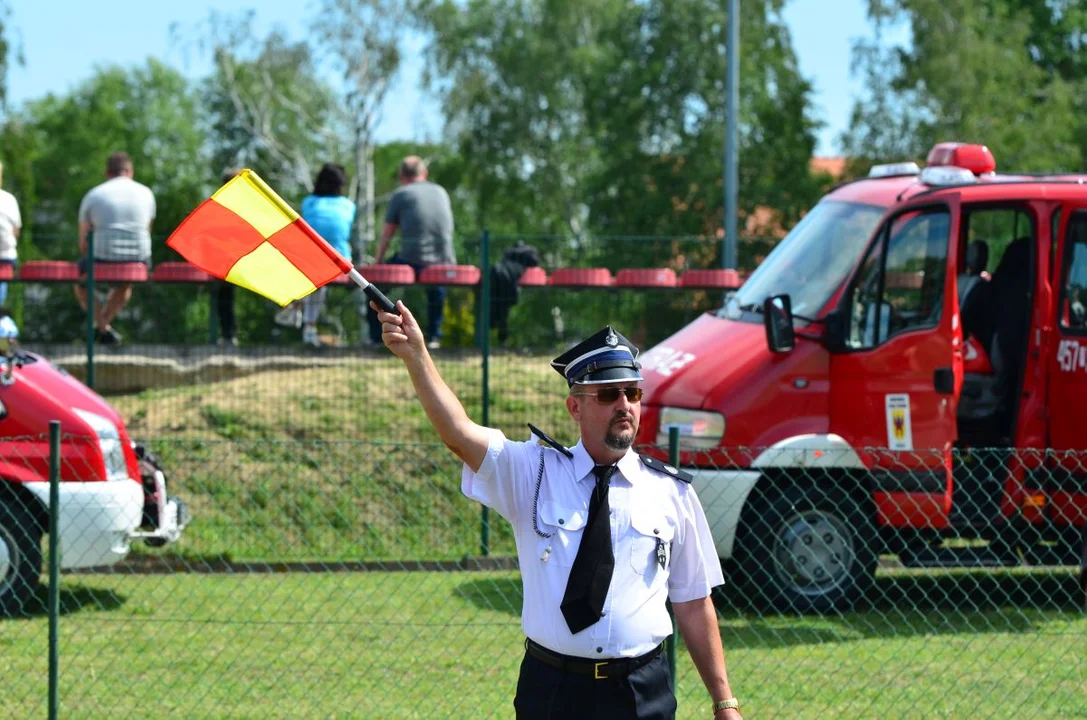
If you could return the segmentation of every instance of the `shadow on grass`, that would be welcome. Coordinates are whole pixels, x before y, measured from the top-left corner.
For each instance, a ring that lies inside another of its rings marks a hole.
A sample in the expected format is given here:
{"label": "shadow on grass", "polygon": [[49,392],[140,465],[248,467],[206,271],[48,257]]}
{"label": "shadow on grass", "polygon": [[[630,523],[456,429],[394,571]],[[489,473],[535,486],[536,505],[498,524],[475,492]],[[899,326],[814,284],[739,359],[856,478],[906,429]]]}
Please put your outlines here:
{"label": "shadow on grass", "polygon": [[[127,600],[126,596],[112,590],[82,586],[77,584],[66,584],[60,588],[59,609],[62,616],[83,612],[95,612],[115,610],[121,607]],[[48,617],[48,587],[43,584],[38,589],[34,596],[25,603],[21,611],[9,616],[12,620]],[[6,619],[4,615],[0,614],[0,619]]]}
{"label": "shadow on grass", "polygon": [[[728,584],[714,593],[714,600],[730,647],[778,647],[879,638],[968,633],[1028,633],[1043,630],[1050,621],[1083,616],[1082,592],[1074,572],[1032,573],[981,570],[920,574],[880,574],[866,600],[851,612],[816,615],[803,615],[769,611],[731,591]],[[454,596],[479,608],[519,616],[523,601],[520,577],[497,577],[469,579],[455,587]]]}
{"label": "shadow on grass", "polygon": [[519,617],[521,613],[523,598],[522,584],[519,576],[511,577],[477,578],[460,583],[454,587],[453,593],[455,597],[469,602],[480,609],[502,612]]}

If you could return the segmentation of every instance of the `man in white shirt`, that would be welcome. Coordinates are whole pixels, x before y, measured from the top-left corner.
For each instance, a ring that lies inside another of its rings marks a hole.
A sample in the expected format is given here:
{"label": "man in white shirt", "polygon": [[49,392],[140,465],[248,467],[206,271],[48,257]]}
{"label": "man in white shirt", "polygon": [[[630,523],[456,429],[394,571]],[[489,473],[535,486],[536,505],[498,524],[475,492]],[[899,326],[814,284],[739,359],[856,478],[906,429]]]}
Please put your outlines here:
{"label": "man in white shirt", "polygon": [[[21,217],[17,199],[9,192],[0,189],[0,266],[8,266],[14,268],[17,258],[17,241],[21,228]],[[8,289],[7,283],[0,281],[0,306],[5,306]],[[2,175],[3,167],[0,163],[0,185],[2,185]]]}
{"label": "man in white shirt", "polygon": [[[134,180],[133,164],[127,153],[119,152],[111,155],[107,161],[106,174],[107,180],[93,188],[84,196],[79,209],[80,274],[85,274],[87,269],[87,236],[93,232],[94,250],[94,262],[132,263],[137,262],[151,266],[151,225],[156,213],[155,198],[150,188]],[[131,298],[132,286],[128,282],[115,285],[109,292],[106,301],[97,311],[95,321],[98,342],[113,344],[121,342],[121,336],[112,327],[111,322]],[[75,294],[85,312],[87,307],[85,286],[76,283]]]}
{"label": "man in white shirt", "polygon": [[677,705],[662,645],[672,629],[665,602],[669,598],[688,649],[713,701],[712,714],[717,720],[741,718],[729,685],[716,613],[709,594],[723,581],[720,564],[704,514],[687,473],[631,450],[640,419],[641,379],[636,347],[609,326],[551,362],[570,387],[565,406],[582,431],[579,443],[569,450],[530,426],[534,435],[547,444],[510,441],[500,431],[475,424],[437,372],[418,323],[401,301],[398,315],[379,311],[383,343],[405,363],[420,402],[441,440],[463,461],[462,492],[496,510],[513,525],[524,590],[522,623],[527,639],[514,704],[518,720],[674,719]]}

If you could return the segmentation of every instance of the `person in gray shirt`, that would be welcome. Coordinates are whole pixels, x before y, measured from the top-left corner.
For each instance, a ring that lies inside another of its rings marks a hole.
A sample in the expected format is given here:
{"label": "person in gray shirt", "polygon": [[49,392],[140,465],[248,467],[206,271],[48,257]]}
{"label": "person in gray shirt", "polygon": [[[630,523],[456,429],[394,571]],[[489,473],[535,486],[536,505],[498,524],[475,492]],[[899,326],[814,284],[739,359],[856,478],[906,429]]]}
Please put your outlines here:
{"label": "person in gray shirt", "polygon": [[[93,233],[94,247],[94,262],[143,263],[151,267],[151,225],[156,213],[156,203],[151,189],[134,180],[133,164],[127,153],[119,152],[111,155],[107,160],[106,173],[107,180],[91,189],[84,197],[79,208],[79,224],[80,274],[87,274],[88,233]],[[128,283],[121,283],[111,288],[104,303],[98,309],[95,320],[98,341],[107,344],[115,344],[121,342],[121,336],[112,327],[111,322],[131,298],[132,286]],[[77,299],[85,313],[87,308],[86,290],[82,284],[76,284],[74,288]]]}
{"label": "person in gray shirt", "polygon": [[[382,237],[376,250],[375,264],[382,264],[391,238],[399,231],[401,238],[400,250],[388,260],[388,264],[405,264],[411,266],[417,274],[431,264],[457,264],[453,246],[454,222],[449,195],[443,187],[428,180],[428,170],[423,160],[417,156],[408,156],[400,164],[398,178],[401,186],[390,199],[386,212]],[[427,324],[425,338],[430,349],[440,348],[441,329],[446,291],[444,286],[430,286],[427,290]],[[370,346],[381,345],[381,326],[372,310],[368,315]]]}

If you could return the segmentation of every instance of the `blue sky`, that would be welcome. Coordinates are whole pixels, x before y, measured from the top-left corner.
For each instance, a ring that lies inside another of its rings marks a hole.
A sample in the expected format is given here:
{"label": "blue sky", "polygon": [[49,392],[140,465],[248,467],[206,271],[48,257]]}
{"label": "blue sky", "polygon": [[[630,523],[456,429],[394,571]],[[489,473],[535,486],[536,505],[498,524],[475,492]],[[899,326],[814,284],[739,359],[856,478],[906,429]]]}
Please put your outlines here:
{"label": "blue sky", "polygon": [[[11,23],[22,46],[26,64],[12,67],[9,76],[9,99],[15,106],[50,92],[63,93],[89,76],[96,65],[136,65],[153,55],[195,77],[207,73],[208,63],[186,57],[170,43],[169,27],[174,21],[188,27],[206,18],[213,8],[228,15],[257,6],[258,31],[279,25],[301,39],[313,3],[294,0],[192,0],[182,3],[141,0],[15,0]],[[865,12],[866,0],[790,0],[784,16],[790,26],[802,73],[814,83],[817,114],[827,125],[822,132],[816,154],[831,155],[838,151],[836,139],[847,122],[849,112],[860,85],[849,74],[850,48],[854,39],[872,34]],[[442,129],[436,103],[420,89],[422,38],[414,35],[407,41],[407,60],[385,106],[378,132],[379,141],[437,139]]]}

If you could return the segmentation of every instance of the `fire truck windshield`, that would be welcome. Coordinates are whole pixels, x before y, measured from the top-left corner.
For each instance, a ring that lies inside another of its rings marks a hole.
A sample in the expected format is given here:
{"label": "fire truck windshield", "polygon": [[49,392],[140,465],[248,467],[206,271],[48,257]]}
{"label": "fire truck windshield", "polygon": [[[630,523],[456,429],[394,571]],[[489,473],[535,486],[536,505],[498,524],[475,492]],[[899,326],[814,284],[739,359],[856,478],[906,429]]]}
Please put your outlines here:
{"label": "fire truck windshield", "polygon": [[790,295],[792,309],[797,316],[816,317],[858,261],[885,208],[878,206],[824,199],[808,212],[759,266],[722,311],[725,315],[729,308],[760,308],[767,297],[786,293]]}

